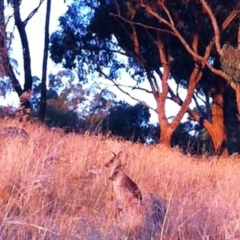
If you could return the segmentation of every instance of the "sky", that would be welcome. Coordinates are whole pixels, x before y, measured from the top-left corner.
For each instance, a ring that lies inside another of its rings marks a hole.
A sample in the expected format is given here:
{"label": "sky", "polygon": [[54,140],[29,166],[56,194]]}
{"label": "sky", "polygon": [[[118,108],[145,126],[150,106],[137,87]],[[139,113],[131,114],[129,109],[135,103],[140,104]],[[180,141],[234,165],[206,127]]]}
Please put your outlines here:
{"label": "sky", "polygon": [[[26,27],[26,30],[28,38],[31,57],[32,75],[41,78],[42,74],[42,63],[43,57],[44,37],[45,18],[46,8],[46,0],[45,0],[41,6],[38,11],[29,21]],[[11,58],[16,59],[18,63],[18,73],[17,77],[23,86],[24,78],[23,64],[22,49],[21,44],[18,32],[16,28],[14,28],[14,20],[12,17],[7,26],[7,31],[11,32],[14,30],[14,36],[11,47]],[[58,24],[58,18],[67,11],[67,6],[64,2],[64,0],[52,0],[51,10],[50,29],[50,33],[54,32],[57,28]],[[20,8],[22,20],[25,20],[30,12],[37,7],[40,0],[22,0]],[[16,93],[11,93],[12,94],[6,98],[8,99],[0,99],[0,104],[3,105],[14,105],[14,106],[19,104],[19,100]],[[58,67],[50,60],[48,63],[48,74],[51,72],[57,72]],[[12,9],[9,5],[5,9],[5,16],[12,16]]]}
{"label": "sky", "polygon": [[[27,24],[26,29],[29,42],[32,68],[32,75],[41,78],[42,74],[42,62],[43,58],[44,36],[45,17],[46,9],[46,0],[45,0],[38,11]],[[67,9],[67,5],[70,5],[72,1],[68,0],[64,4],[64,0],[52,0],[50,22],[50,34],[57,30],[59,25],[58,22],[58,18],[65,13]],[[11,57],[17,60],[19,66],[18,71],[20,74],[16,77],[23,83],[23,72],[22,49],[18,32],[15,27],[14,34],[14,38],[12,44],[12,48]],[[136,104],[136,102],[129,97],[119,91],[110,81],[102,79],[102,80],[97,82],[101,88],[106,88],[117,95],[118,100],[124,100],[132,104]],[[130,92],[132,96],[133,96],[141,101],[144,101],[153,108],[156,108],[156,103],[152,95],[139,90],[135,90]],[[21,12],[23,21],[38,4],[40,0],[22,0],[21,7]],[[176,115],[179,110],[178,105],[169,100],[166,103],[167,118]],[[0,99],[0,105],[15,105],[19,104],[19,100],[15,93],[11,93],[6,99]],[[56,74],[61,68],[61,66],[54,64],[49,58],[48,65],[48,74]],[[135,82],[128,77],[125,73],[121,80],[121,84],[135,86]],[[14,24],[13,17],[7,27],[7,31],[12,31]],[[151,122],[157,122],[157,114],[151,111]],[[150,87],[147,81],[138,86],[150,90]],[[180,88],[180,94],[184,100],[186,94],[186,90]],[[12,14],[12,8],[8,6],[5,10],[8,16]],[[174,89],[176,89],[173,79],[169,84]],[[129,91],[130,87],[123,90]],[[90,87],[86,85],[85,87]],[[184,119],[186,119],[186,114]]]}

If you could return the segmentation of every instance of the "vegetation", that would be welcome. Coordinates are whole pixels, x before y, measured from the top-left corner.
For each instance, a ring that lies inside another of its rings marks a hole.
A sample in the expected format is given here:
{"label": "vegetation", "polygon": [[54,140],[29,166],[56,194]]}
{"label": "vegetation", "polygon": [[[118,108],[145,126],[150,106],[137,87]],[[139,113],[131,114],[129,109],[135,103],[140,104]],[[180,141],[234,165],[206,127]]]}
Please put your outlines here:
{"label": "vegetation", "polygon": [[[61,239],[122,239],[135,228],[137,219],[131,222],[120,222],[114,219],[111,183],[108,179],[109,171],[102,166],[111,158],[111,151],[123,151],[123,160],[126,164],[125,171],[137,183],[143,194],[143,199],[153,195],[165,203],[166,211],[163,226],[158,239],[231,239],[239,237],[239,216],[240,212],[239,197],[239,161],[233,156],[229,158],[207,158],[202,157],[198,159],[187,156],[182,156],[177,149],[170,150],[161,144],[157,146],[145,147],[140,144],[133,144],[129,142],[122,142],[112,139],[103,140],[101,136],[78,135],[74,134],[66,135],[55,130],[49,130],[38,124],[33,125],[29,124],[24,126],[29,135],[27,142],[21,142],[21,139],[11,138],[7,140],[1,139],[0,173],[0,203],[1,237],[5,239],[48,239],[52,238]],[[12,126],[21,127],[18,121],[1,121],[3,127]],[[234,190],[228,186],[234,186]]]}
{"label": "vegetation", "polygon": [[[227,147],[229,153],[233,153],[234,144],[240,141],[235,141],[236,137],[229,128],[223,125],[233,126],[236,130],[240,127],[237,118],[240,102],[236,93],[233,101],[230,95],[238,92],[239,62],[238,56],[239,42],[239,1],[217,1],[213,0],[185,1],[129,1],[100,1],[92,0],[83,2],[75,1],[64,16],[60,18],[61,30],[56,31],[51,38],[51,56],[54,61],[62,64],[68,68],[77,68],[82,81],[89,73],[96,72],[101,76],[111,80],[120,88],[119,80],[121,71],[127,71],[136,82],[136,88],[149,92],[145,89],[138,88],[138,83],[144,81],[148,82],[157,105],[155,110],[158,115],[161,132],[160,141],[170,147],[172,135],[179,125],[183,116],[186,112],[205,129],[211,137],[215,154],[220,154]],[[180,106],[180,110],[170,123],[166,116],[165,102],[169,98]],[[178,92],[170,87],[169,81],[172,77],[177,85],[185,87],[187,91],[186,99],[182,99]],[[190,101],[195,101],[197,107],[196,111],[189,108]],[[198,102],[200,98],[205,98],[203,107]],[[223,47],[226,40],[230,47]]]}
{"label": "vegetation", "polygon": [[[240,8],[238,0],[229,1],[199,0],[194,2],[184,0],[174,1],[170,0],[153,2],[140,0],[134,1],[102,0],[74,1],[65,14],[59,18],[60,28],[49,37],[49,25],[51,21],[51,0],[46,1],[46,16],[43,66],[41,79],[32,76],[31,59],[26,27],[28,23],[38,11],[44,0],[39,0],[38,5],[23,20],[21,9],[22,1],[10,0],[4,5],[4,1],[0,0],[0,27],[1,31],[0,54],[0,82],[2,87],[1,94],[5,95],[13,87],[20,97],[21,108],[17,111],[23,115],[29,115],[31,106],[32,115],[51,127],[59,127],[80,133],[88,131],[92,134],[102,133],[121,137],[126,140],[144,143],[161,143],[171,147],[178,146],[186,153],[220,155],[227,151],[229,155],[240,152],[240,134],[239,115],[240,103],[239,84],[240,80],[239,59],[240,40],[239,16]],[[19,84],[14,67],[18,62],[10,57],[12,35],[6,32],[6,26],[10,18],[6,20],[4,6],[8,6],[12,11],[15,24],[20,36],[24,66],[24,80],[23,89]],[[142,91],[153,96],[157,107],[153,109],[148,103],[142,101],[132,107],[125,103],[116,101],[116,96],[107,89],[98,89],[98,76],[110,80],[112,84],[135,100],[130,91]],[[65,69],[54,75],[47,75],[48,48],[54,62],[62,64]],[[166,100],[171,100],[179,105],[180,109],[170,120],[166,115]],[[128,92],[122,89],[123,72],[128,73],[129,79],[132,78],[136,83]],[[149,110],[156,111],[160,123],[152,126],[149,122]],[[185,99],[179,93],[179,88],[185,88],[187,92]],[[144,89],[139,85],[144,81],[148,82],[150,89]],[[181,122],[186,112],[189,116],[187,123]],[[83,87],[86,82],[93,84],[87,89]],[[170,81],[175,81],[176,90],[171,87]],[[195,108],[190,108],[191,101],[195,103]],[[72,69],[77,71],[73,75]]]}
{"label": "vegetation", "polygon": [[[51,0],[46,1],[45,40],[42,79],[32,76],[30,50],[28,44],[26,25],[45,0],[39,0],[39,4],[23,21],[20,8],[22,1],[14,0],[6,1],[13,10],[13,17],[22,42],[25,82],[20,86],[14,67],[17,61],[10,58],[11,38],[6,31],[7,20],[4,14],[4,1],[0,0],[0,96],[4,96],[14,89],[19,95],[21,106],[16,112],[10,107],[0,107],[0,239],[103,239],[160,240],[236,239],[240,237],[239,224],[240,209],[239,198],[239,169],[240,135],[239,114],[240,110],[239,65],[240,38],[239,17],[240,11],[239,0],[198,0],[194,1],[184,0],[147,1],[141,0],[96,0],[74,1],[64,16],[60,17],[60,29],[49,37],[50,11]],[[108,170],[104,165],[111,157],[112,152],[120,152],[125,172],[139,187],[143,196],[141,204],[128,206],[116,218],[114,197]],[[123,70],[137,83],[130,91],[140,90],[153,95],[157,106],[155,110],[145,102],[140,102],[132,106],[125,102],[117,101],[116,95],[107,89],[100,89],[97,83],[99,76],[109,80],[120,90],[131,96],[131,92],[123,91],[121,83]],[[57,63],[61,63],[65,69],[47,77],[48,46],[50,41],[51,58]],[[181,106],[179,112],[167,119],[165,106],[167,98]],[[159,123],[155,125],[149,123],[151,109],[158,114]],[[185,100],[179,94],[179,88],[188,89]],[[146,80],[150,85],[150,91],[139,86]],[[22,118],[28,114],[25,108],[31,106],[31,119]],[[185,112],[189,115],[187,121],[181,122]],[[175,81],[176,90],[171,88],[169,81]],[[195,101],[195,108],[190,108],[191,101]],[[72,69],[77,70],[77,77],[73,74]],[[231,156],[225,157],[226,149]]]}

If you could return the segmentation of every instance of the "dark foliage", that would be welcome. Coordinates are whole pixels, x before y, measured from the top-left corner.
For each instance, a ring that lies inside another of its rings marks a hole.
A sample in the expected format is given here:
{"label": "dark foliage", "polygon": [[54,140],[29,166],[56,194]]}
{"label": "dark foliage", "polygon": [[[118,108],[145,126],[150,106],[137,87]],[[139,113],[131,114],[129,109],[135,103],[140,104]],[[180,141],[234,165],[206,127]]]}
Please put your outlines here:
{"label": "dark foliage", "polygon": [[51,105],[47,105],[46,111],[46,115],[45,124],[49,127],[54,127],[67,128],[74,132],[78,132],[79,126],[79,121],[77,113],[73,111],[69,111],[71,110],[65,112],[60,109],[58,109],[55,107]]}
{"label": "dark foliage", "polygon": [[[100,76],[106,77],[110,79],[116,79],[122,70],[129,72],[135,80],[142,81],[145,77],[143,68],[138,65],[132,56],[130,56],[120,48],[118,43],[112,36],[111,32],[114,25],[111,24],[113,20],[108,15],[107,11],[102,13],[101,9],[96,1],[82,2],[74,2],[63,17],[62,15],[59,20],[61,29],[52,34],[50,41],[50,49],[51,57],[55,63],[63,63],[63,66],[70,69],[77,68],[80,81],[87,81],[87,76],[92,73],[96,73]],[[109,73],[103,72],[103,68],[108,69]],[[101,32],[96,34],[96,29],[101,29]],[[104,22],[106,25],[102,26]],[[127,54],[128,59],[125,58]]]}
{"label": "dark foliage", "polygon": [[114,136],[121,136],[123,139],[132,141],[134,142],[139,141],[145,144],[147,136],[145,130],[147,129],[150,115],[148,108],[145,107],[140,104],[137,104],[134,106],[121,102],[111,109],[110,108],[109,115],[103,120],[102,129],[103,133],[106,134],[109,132]]}
{"label": "dark foliage", "polygon": [[184,154],[199,155],[207,154],[208,155],[213,155],[214,153],[214,149],[212,141],[208,133],[198,124],[194,124],[194,125],[190,122],[186,121],[188,122],[181,123],[178,127],[173,133],[171,141],[172,147],[177,147],[181,149],[181,150]]}

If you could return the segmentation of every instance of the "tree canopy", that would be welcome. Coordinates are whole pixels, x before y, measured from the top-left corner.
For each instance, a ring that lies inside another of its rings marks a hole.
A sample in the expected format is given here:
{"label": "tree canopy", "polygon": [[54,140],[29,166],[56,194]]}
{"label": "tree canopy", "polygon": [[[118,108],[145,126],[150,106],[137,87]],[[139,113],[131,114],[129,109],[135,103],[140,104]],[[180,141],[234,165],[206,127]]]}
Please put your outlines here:
{"label": "tree canopy", "polygon": [[[186,0],[147,1],[139,0],[127,0],[123,1],[113,0],[91,0],[82,2],[75,1],[69,8],[65,15],[60,18],[61,29],[51,36],[51,56],[54,61],[60,63],[69,68],[77,67],[82,80],[86,79],[86,74],[95,71],[100,75],[115,81],[119,77],[118,73],[122,70],[127,71],[137,82],[147,80],[151,87],[151,91],[157,103],[156,111],[158,115],[161,128],[161,142],[169,144],[173,132],[179,124],[184,114],[188,112],[192,118],[206,128],[213,141],[215,152],[220,152],[225,142],[230,140],[231,134],[226,138],[224,123],[229,123],[224,109],[228,102],[227,89],[231,88],[237,92],[238,81],[235,76],[231,75],[232,63],[240,60],[234,61],[232,52],[224,51],[225,42],[233,49],[238,49],[240,44],[239,21],[239,1],[235,0],[231,1],[201,0],[194,1]],[[168,98],[177,103],[181,108],[170,124],[166,116],[165,102]],[[187,97],[183,100],[178,93],[167,84],[170,78],[174,79],[177,85],[187,88]],[[197,111],[190,109],[189,105],[192,100],[196,103]],[[232,104],[237,104],[238,108],[231,109],[240,109],[240,101],[236,93],[236,100]],[[203,109],[198,102],[199,97],[204,99],[205,106]],[[238,68],[239,64],[235,63],[234,67]],[[236,116],[239,112],[231,112]]]}

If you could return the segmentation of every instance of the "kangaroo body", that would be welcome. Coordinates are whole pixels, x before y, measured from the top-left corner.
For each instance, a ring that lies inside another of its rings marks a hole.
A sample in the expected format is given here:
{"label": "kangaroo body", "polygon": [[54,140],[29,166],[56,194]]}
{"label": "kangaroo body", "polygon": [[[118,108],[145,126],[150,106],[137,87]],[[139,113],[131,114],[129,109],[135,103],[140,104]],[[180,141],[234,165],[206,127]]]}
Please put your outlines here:
{"label": "kangaroo body", "polygon": [[115,194],[116,198],[117,215],[121,210],[122,212],[123,208],[127,206],[133,202],[137,200],[140,201],[142,200],[142,194],[137,184],[126,174],[122,168],[123,166],[119,157],[121,152],[118,154],[112,153],[115,155],[104,165],[112,170],[109,178],[113,183],[113,190]]}
{"label": "kangaroo body", "polygon": [[116,169],[109,178],[113,183],[114,192],[116,193],[120,193],[122,195],[130,195],[130,196],[135,198],[138,200],[142,200],[142,195],[140,190],[136,183],[129,177],[126,175],[124,171],[120,169]]}

